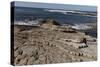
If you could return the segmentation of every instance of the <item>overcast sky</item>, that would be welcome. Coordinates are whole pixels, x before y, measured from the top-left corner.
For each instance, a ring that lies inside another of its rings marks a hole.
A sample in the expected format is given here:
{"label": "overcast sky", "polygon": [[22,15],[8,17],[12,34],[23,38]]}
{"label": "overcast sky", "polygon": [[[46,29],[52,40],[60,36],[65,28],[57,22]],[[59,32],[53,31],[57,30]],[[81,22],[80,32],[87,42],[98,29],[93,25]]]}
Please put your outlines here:
{"label": "overcast sky", "polygon": [[34,2],[36,3],[30,2],[24,2],[18,1],[14,1],[15,5],[14,3],[14,6],[24,7],[28,7],[39,8],[45,8],[56,9],[60,9],[69,10],[73,10],[86,11],[91,11],[96,12],[97,11],[97,7],[95,6],[88,6],[76,5],[62,4],[57,4],[43,3],[38,3]]}

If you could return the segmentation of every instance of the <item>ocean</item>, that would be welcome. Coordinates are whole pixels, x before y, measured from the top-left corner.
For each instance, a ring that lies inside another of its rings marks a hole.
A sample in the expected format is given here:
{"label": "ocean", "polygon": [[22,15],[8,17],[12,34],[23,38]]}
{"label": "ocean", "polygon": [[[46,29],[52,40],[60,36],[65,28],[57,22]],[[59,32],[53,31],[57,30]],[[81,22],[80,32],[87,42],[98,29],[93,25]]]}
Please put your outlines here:
{"label": "ocean", "polygon": [[[33,20],[40,19],[46,19],[50,18],[55,20],[62,25],[65,24],[76,25],[77,24],[78,25],[83,24],[83,27],[85,23],[97,23],[97,19],[96,12],[92,12],[78,11],[63,10],[54,9],[50,9],[46,8],[48,9],[44,8],[46,9],[42,8],[34,8],[20,7],[15,7],[15,13],[14,20],[17,21],[25,21],[25,19],[35,21]],[[92,29],[95,31],[89,30],[85,30],[85,32],[86,32],[90,35],[94,37],[97,37],[97,30],[96,29],[98,28],[94,29],[96,28]],[[80,27],[82,27],[81,25]]]}

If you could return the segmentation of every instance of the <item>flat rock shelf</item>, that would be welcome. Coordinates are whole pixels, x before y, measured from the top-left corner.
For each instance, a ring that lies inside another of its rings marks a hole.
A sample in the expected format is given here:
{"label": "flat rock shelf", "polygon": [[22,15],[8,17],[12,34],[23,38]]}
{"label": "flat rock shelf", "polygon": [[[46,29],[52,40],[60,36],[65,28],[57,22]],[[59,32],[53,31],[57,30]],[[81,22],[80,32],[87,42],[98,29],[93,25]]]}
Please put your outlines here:
{"label": "flat rock shelf", "polygon": [[[58,63],[75,62],[93,61],[97,60],[97,41],[93,41],[94,39],[96,40],[96,38],[90,36],[78,31],[74,32],[69,32],[74,30],[67,31],[69,30],[67,29],[66,33],[65,31],[52,29],[46,27],[46,28],[42,26],[36,26],[20,25],[14,25],[14,65],[21,65],[42,64],[47,64]],[[81,44],[81,40],[84,36],[85,38],[86,36],[87,40],[88,47],[84,47],[79,49],[80,46],[84,46],[86,44],[82,43]]]}

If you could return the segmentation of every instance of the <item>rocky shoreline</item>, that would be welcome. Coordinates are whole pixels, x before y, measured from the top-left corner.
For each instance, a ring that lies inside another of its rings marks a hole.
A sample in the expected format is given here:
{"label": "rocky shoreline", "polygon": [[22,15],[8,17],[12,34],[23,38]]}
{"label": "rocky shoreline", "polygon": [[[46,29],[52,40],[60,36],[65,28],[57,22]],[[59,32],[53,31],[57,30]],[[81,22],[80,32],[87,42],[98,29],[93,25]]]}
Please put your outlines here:
{"label": "rocky shoreline", "polygon": [[[59,24],[55,24],[55,22],[51,20],[47,21],[44,21],[47,23],[43,23],[40,25],[36,26],[20,25],[14,25],[14,65],[23,65],[40,64],[47,64],[58,63],[75,62],[94,61],[98,60],[97,59],[97,39],[88,35],[87,35],[84,33],[78,31],[72,28],[68,27],[69,28],[60,27]],[[86,45],[83,43],[81,43],[81,42],[83,38],[86,38],[87,40],[88,47],[84,47],[80,49],[80,48],[78,47]]]}

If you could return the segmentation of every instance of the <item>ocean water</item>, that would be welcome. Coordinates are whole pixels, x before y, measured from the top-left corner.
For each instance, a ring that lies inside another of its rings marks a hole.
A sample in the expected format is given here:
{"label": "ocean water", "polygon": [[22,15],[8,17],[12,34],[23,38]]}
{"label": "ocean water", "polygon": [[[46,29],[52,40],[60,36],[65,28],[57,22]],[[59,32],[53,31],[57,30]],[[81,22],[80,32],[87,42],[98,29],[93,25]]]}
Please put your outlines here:
{"label": "ocean water", "polygon": [[[86,14],[91,13],[96,13],[94,12],[84,12],[84,11],[79,14],[78,14],[74,12],[75,13],[71,12],[73,13],[67,12],[67,10],[59,10],[49,9],[37,8],[33,8],[19,7],[15,7],[15,15],[14,20],[17,21],[25,21],[25,19],[32,20],[42,19],[46,19],[50,18],[55,20],[62,25],[63,24],[77,25],[75,24],[80,25],[81,23],[81,27],[83,23],[83,27],[85,23],[94,23],[95,22],[96,24],[97,20],[97,17],[93,15],[94,16],[90,15],[92,16],[88,15],[83,15],[81,14],[88,13]],[[84,31],[90,34],[89,35],[96,37],[97,35],[97,30],[93,31],[89,31],[91,30],[87,31]]]}
{"label": "ocean water", "polygon": [[97,16],[84,16],[77,14],[73,13],[73,14],[66,12],[64,13],[63,9],[61,13],[61,11],[57,12],[59,11],[51,12],[50,13],[49,9],[45,10],[47,9],[37,8],[31,8],[19,7],[15,7],[15,20],[20,21],[18,20],[22,21],[20,20],[31,19],[33,20],[41,18],[44,19],[51,18],[57,21],[62,24],[65,23],[63,24],[68,23],[72,24],[77,23],[85,23],[90,21],[95,22],[97,18],[95,17]]}

